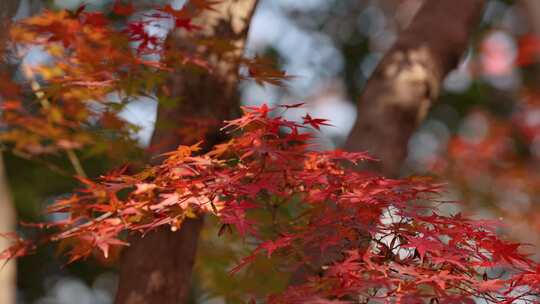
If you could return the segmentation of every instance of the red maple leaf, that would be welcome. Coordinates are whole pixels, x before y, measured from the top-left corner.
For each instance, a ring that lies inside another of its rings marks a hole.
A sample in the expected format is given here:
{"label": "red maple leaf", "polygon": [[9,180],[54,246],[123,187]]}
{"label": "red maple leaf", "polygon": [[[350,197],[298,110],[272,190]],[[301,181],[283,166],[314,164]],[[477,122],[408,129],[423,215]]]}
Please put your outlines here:
{"label": "red maple leaf", "polygon": [[312,126],[314,128],[318,130],[320,130],[320,126],[322,125],[327,126],[332,126],[331,124],[327,123],[329,121],[326,119],[313,118],[308,114],[306,114],[303,118],[302,116],[303,122],[303,124],[308,124]]}
{"label": "red maple leaf", "polygon": [[191,18],[182,18],[176,17],[175,20],[175,27],[178,28],[182,28],[188,31],[199,30],[201,29],[201,27],[193,24]]}

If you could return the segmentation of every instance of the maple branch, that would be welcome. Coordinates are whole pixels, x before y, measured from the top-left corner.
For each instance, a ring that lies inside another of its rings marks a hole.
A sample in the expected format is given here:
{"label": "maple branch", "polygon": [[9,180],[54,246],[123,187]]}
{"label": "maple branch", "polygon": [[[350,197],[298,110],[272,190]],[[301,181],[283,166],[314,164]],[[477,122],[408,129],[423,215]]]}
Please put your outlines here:
{"label": "maple branch", "polygon": [[107,212],[103,214],[96,218],[92,218],[91,220],[84,223],[76,226],[55,236],[50,239],[53,241],[58,241],[67,238],[71,235],[85,228],[93,225],[96,223],[103,221],[111,216],[115,213],[111,212]]}
{"label": "maple branch", "polygon": [[50,107],[50,103],[42,90],[41,86],[37,80],[36,79],[35,74],[32,69],[28,64],[22,64],[22,70],[24,75],[30,82],[30,84],[32,91],[37,98],[41,105],[44,109],[49,109]]}

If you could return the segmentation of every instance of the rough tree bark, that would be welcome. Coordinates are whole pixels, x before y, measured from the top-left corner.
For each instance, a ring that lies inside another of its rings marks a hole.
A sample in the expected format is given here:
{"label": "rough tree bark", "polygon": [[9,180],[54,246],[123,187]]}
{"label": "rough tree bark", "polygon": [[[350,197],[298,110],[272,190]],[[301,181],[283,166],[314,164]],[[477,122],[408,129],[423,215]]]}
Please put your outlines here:
{"label": "rough tree bark", "polygon": [[[160,229],[143,237],[133,236],[130,240],[131,246],[127,249],[122,258],[118,291],[115,304],[179,304],[188,302],[192,269],[195,258],[199,233],[203,224],[203,218],[185,220],[180,230],[173,232],[169,229]],[[219,69],[211,74],[180,70],[171,77],[163,90],[172,97],[181,97],[179,104],[175,108],[159,107],[157,127],[151,142],[159,148],[154,151],[155,155],[174,149],[180,144],[192,144],[204,138],[207,148],[220,140],[219,127],[222,121],[233,117],[238,111],[237,80],[236,66],[218,63]],[[257,4],[257,0],[229,0],[217,5],[215,11],[208,12],[198,18],[194,23],[203,27],[202,37],[222,39],[234,42],[239,50],[231,56],[240,56],[246,39],[251,16]],[[185,40],[181,38],[184,33],[178,31],[170,34],[168,47],[186,49]],[[174,123],[177,128],[173,130],[159,127],[163,121]],[[212,58],[218,62],[219,58]]]}
{"label": "rough tree bark", "polygon": [[[0,151],[0,233],[10,232],[16,230],[16,217],[15,210],[11,196],[6,175],[3,158]],[[5,304],[13,304],[16,300],[16,261],[10,261],[0,269],[0,303]],[[0,56],[7,54],[7,40],[9,24],[16,13],[19,6],[19,0],[5,0],[0,2]],[[7,73],[11,74],[11,70],[8,64],[4,60],[0,60],[0,73]],[[4,238],[0,238],[0,252],[7,248],[10,244]]]}
{"label": "rough tree bark", "polygon": [[381,160],[372,169],[388,176],[394,177],[398,175],[403,161],[406,155],[409,138],[427,113],[431,105],[439,95],[442,81],[449,71],[455,68],[467,46],[470,37],[480,20],[486,0],[457,0],[451,1],[429,0],[424,3],[407,28],[399,36],[392,48],[387,52],[368,82],[358,104],[358,118],[343,149],[350,151],[368,151]]}

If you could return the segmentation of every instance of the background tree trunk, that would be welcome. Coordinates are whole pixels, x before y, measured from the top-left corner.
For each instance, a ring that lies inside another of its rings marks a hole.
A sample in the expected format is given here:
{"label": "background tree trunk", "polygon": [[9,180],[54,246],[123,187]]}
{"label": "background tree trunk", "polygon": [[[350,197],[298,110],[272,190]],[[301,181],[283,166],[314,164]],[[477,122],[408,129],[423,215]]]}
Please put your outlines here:
{"label": "background tree trunk", "polygon": [[[5,171],[3,158],[0,152],[0,233],[11,232],[16,230],[16,217],[15,210],[10,193]],[[16,301],[16,261],[13,260],[8,262],[0,271],[0,303],[5,304],[14,304]],[[0,251],[2,251],[11,245],[4,238],[0,238]]]}
{"label": "background tree trunk", "polygon": [[368,151],[380,160],[373,169],[387,176],[397,176],[406,156],[408,141],[413,132],[426,115],[431,105],[439,95],[443,79],[458,63],[469,42],[470,37],[480,20],[486,0],[459,0],[449,1],[427,0],[422,6],[408,27],[399,36],[392,48],[387,52],[368,82],[358,104],[358,118],[345,145],[345,151]]}
{"label": "background tree trunk", "polygon": [[[137,235],[130,238],[131,246],[125,251],[120,268],[120,280],[116,300],[116,304],[178,304],[187,302],[189,294],[192,269],[195,258],[199,233],[203,225],[203,217],[185,221],[180,230],[173,232],[166,228],[160,229],[142,238]],[[172,97],[181,97],[179,104],[173,108],[160,107],[152,144],[158,148],[154,151],[155,155],[174,149],[180,144],[188,145],[205,138],[205,147],[210,147],[220,140],[219,129],[223,120],[232,118],[238,111],[239,102],[237,92],[237,67],[220,63],[219,69],[211,74],[205,73],[197,74],[190,70],[185,72],[179,71],[169,79],[164,91]],[[224,39],[235,44],[239,50],[232,56],[240,56],[245,42],[251,17],[256,6],[257,0],[230,0],[218,5],[216,11],[206,13],[193,22],[203,27],[202,35],[209,38]],[[169,48],[186,47],[182,32],[176,31],[169,38]],[[174,123],[175,129],[161,127],[163,122]]]}
{"label": "background tree trunk", "polygon": [[531,32],[537,36],[538,37],[540,37],[540,1],[532,0],[522,0],[522,5],[524,9],[525,9],[528,16],[528,22],[530,26]]}
{"label": "background tree trunk", "polygon": [[[3,158],[0,150],[0,233],[11,232],[16,230],[16,217],[15,210],[10,192],[5,170]],[[14,304],[16,301],[16,261],[8,261],[0,270],[0,304]],[[19,0],[5,0],[0,2],[0,56],[5,56],[8,51],[7,41],[9,24],[16,13],[19,6]],[[12,70],[8,65],[4,57],[1,61],[0,73],[8,73]],[[10,245],[5,238],[0,238],[0,253]]]}

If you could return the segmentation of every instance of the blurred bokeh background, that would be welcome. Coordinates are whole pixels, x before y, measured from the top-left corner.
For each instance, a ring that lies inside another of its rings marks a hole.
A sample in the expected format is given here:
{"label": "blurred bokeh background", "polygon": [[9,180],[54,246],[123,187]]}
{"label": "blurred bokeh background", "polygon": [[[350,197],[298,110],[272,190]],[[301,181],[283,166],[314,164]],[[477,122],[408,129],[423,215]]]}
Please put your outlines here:
{"label": "blurred bokeh background", "polygon": [[[447,199],[461,201],[463,211],[478,217],[501,218],[506,224],[502,229],[517,241],[540,245],[540,0],[505,1],[490,0],[481,25],[471,36],[471,42],[458,67],[444,80],[444,92],[408,144],[408,156],[402,170],[403,175],[430,175],[448,183]],[[260,86],[250,82],[241,83],[242,103],[250,105],[266,103],[279,104],[305,102],[307,107],[286,113],[293,119],[300,119],[307,111],[313,116],[330,119],[333,127],[323,127],[318,134],[321,148],[329,149],[341,147],[356,119],[362,119],[362,113],[357,113],[355,104],[366,82],[384,54],[421,5],[423,0],[261,0],[252,22],[246,54],[270,57],[293,78],[284,87]],[[112,304],[116,282],[115,263],[96,260],[64,266],[53,248],[43,248],[35,255],[19,261],[18,303],[61,304]],[[75,187],[77,183],[72,179],[58,174],[43,165],[5,154],[9,182],[19,217],[23,221],[43,220],[43,207]],[[226,274],[216,274],[231,263],[226,252],[215,256],[212,231],[205,232],[195,284],[194,302],[223,303],[223,296],[237,286]],[[84,2],[89,10],[111,10],[111,0],[56,0],[52,1],[22,0],[16,18],[21,19],[47,9],[75,9]],[[136,101],[125,109],[123,117],[141,126],[141,131],[136,135],[141,146],[147,145],[154,127],[156,103],[150,99]],[[89,157],[82,160],[90,175],[95,176],[106,171],[110,163],[102,159]],[[47,59],[37,47],[23,59],[31,66]],[[283,282],[262,278],[250,280],[252,285],[267,284],[269,289],[278,288]],[[158,35],[166,35],[167,24],[148,29]],[[174,6],[181,6],[184,1],[171,1]],[[168,1],[149,1],[155,3]]]}

